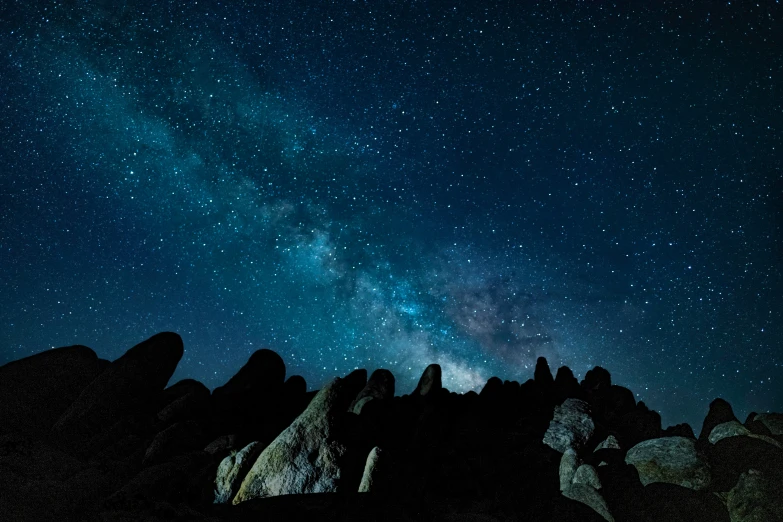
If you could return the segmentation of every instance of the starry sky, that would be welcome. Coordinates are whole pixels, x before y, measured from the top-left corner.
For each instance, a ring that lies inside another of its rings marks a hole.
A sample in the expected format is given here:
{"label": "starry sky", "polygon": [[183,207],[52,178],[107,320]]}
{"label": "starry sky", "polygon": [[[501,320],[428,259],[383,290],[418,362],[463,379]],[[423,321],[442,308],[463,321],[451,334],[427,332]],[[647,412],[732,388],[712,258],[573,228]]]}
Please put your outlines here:
{"label": "starry sky", "polygon": [[783,410],[783,174],[783,9],[778,2],[553,2],[225,1],[7,0],[0,10],[0,364],[55,346],[84,343],[109,360],[156,332],[172,329],[182,336],[187,350],[173,379],[194,377],[212,388],[226,382],[259,347],[273,348],[313,389],[357,367],[392,369],[399,394],[411,391],[427,363],[443,367],[444,385],[455,391],[478,389],[492,376],[523,381],[531,377],[537,356],[547,357],[553,369],[568,364],[578,377],[597,364],[662,415],[664,426],[688,420],[698,432],[710,401],[720,395],[731,402],[742,421],[749,411]]}

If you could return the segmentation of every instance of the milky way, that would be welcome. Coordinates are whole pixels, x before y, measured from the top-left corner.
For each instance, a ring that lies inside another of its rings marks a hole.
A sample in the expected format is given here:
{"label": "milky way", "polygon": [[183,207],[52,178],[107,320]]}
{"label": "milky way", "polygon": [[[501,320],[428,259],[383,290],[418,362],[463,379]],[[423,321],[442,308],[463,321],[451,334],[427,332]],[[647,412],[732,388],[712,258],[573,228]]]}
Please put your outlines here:
{"label": "milky way", "polygon": [[599,364],[671,423],[689,421],[697,428],[710,400],[721,394],[739,414],[783,408],[783,329],[783,178],[781,171],[783,9],[776,3],[626,4],[583,3],[271,2],[18,2],[0,7],[0,267],[0,364],[54,346],[85,343],[110,360],[159,330],[180,332],[187,350],[174,378],[195,377],[212,388],[225,382],[257,348],[272,348],[314,388],[357,367],[392,369],[402,393],[412,389],[427,363],[441,363],[446,387],[458,391],[480,388],[490,376],[526,381],[539,355],[580,375]]}

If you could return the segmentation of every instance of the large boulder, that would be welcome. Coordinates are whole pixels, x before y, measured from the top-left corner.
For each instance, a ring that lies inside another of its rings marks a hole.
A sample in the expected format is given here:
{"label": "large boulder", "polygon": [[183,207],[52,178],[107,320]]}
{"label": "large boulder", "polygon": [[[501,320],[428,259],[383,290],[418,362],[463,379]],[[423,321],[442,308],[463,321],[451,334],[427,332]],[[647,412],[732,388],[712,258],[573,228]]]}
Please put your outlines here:
{"label": "large boulder", "polygon": [[78,396],[103,369],[104,365],[91,348],[77,345],[49,350],[0,366],[0,433],[10,433],[16,431],[31,435],[37,435],[47,432]]}
{"label": "large boulder", "polygon": [[614,522],[614,518],[611,514],[608,506],[602,495],[595,489],[587,484],[576,483],[571,485],[561,493],[566,497],[584,504],[591,508],[608,522]]}
{"label": "large boulder", "polygon": [[734,436],[746,436],[751,434],[750,430],[749,430],[738,421],[735,420],[722,423],[715,426],[710,433],[707,440],[712,444],[714,444],[723,439]]}
{"label": "large boulder", "polygon": [[263,449],[263,445],[258,442],[253,442],[238,452],[233,452],[222,460],[218,467],[215,480],[214,504],[225,504],[231,502],[235,495],[240,485]]}
{"label": "large boulder", "polygon": [[346,471],[343,467],[351,461],[349,444],[343,439],[345,435],[346,416],[354,415],[346,411],[352,400],[366,383],[366,373],[363,381],[350,375],[346,379],[336,378],[320,390],[304,412],[261,453],[242,483],[232,503],[237,504],[249,499],[291,494],[334,492],[342,490]]}
{"label": "large boulder", "polygon": [[543,442],[552,448],[562,453],[570,446],[578,452],[584,447],[595,431],[595,425],[590,415],[590,407],[586,402],[578,399],[566,399],[562,405],[555,407],[554,416],[544,436]]}
{"label": "large boulder", "polygon": [[726,499],[731,522],[783,522],[783,501],[780,494],[759,471],[752,469],[741,474],[737,483],[729,492]]}
{"label": "large boulder", "polygon": [[768,436],[734,436],[721,439],[714,444],[709,444],[704,448],[709,457],[712,470],[712,491],[726,492],[732,489],[739,479],[742,473],[754,469],[760,472],[775,485],[777,489],[783,488],[783,451],[779,446],[768,441]]}
{"label": "large boulder", "polygon": [[711,479],[710,467],[704,455],[697,451],[694,440],[682,437],[667,437],[644,441],[631,448],[626,455],[625,462],[634,466],[637,470],[642,484],[647,485],[651,483],[660,482],[674,484],[696,490],[703,490],[709,487]]}
{"label": "large boulder", "polygon": [[239,395],[253,395],[262,394],[271,389],[277,389],[283,386],[286,373],[285,365],[282,359],[276,352],[266,349],[261,349],[254,352],[243,367],[225,384],[213,390],[213,398],[218,400],[224,398],[231,399]]}
{"label": "large boulder", "polygon": [[154,408],[158,394],[164,389],[183,354],[183,344],[179,335],[171,332],[164,332],[155,335],[130,349],[122,356],[113,362],[85,388],[67,410],[61,416],[53,427],[53,431],[63,439],[67,444],[78,445],[116,423],[120,418],[138,411]]}
{"label": "large boulder", "polygon": [[708,413],[703,422],[702,428],[698,438],[699,442],[706,443],[710,434],[715,427],[719,424],[738,420],[734,414],[731,405],[723,399],[717,397],[710,405]]}
{"label": "large boulder", "polygon": [[761,423],[769,430],[772,435],[780,436],[783,435],[783,414],[779,413],[761,413],[755,415],[751,421]]}
{"label": "large boulder", "polygon": [[360,414],[365,404],[372,400],[379,399],[389,399],[394,397],[395,389],[395,379],[393,375],[389,370],[383,369],[377,369],[371,375],[366,385],[357,396],[352,403],[349,410],[356,414]]}
{"label": "large boulder", "polygon": [[412,395],[429,396],[435,396],[442,388],[442,371],[440,365],[436,364],[430,364],[423,373]]}

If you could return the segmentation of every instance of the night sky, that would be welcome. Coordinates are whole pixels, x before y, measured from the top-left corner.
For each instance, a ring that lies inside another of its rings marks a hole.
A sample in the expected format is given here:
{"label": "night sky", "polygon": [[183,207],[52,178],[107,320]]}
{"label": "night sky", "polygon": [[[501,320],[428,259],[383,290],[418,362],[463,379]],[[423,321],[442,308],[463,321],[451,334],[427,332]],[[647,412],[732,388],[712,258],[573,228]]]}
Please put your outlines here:
{"label": "night sky", "polygon": [[698,432],[710,401],[719,395],[730,401],[741,421],[749,411],[783,410],[783,9],[779,2],[566,2],[286,1],[263,3],[203,0],[183,2],[3,0],[0,14],[0,364],[55,346],[85,344],[109,360],[160,330],[177,331],[185,341],[185,354],[172,380],[193,376],[212,388],[226,382],[259,347],[275,349],[312,389],[357,367],[392,369],[399,393],[410,393],[427,363],[441,364],[446,388],[458,391],[478,389],[492,376],[522,381],[532,377],[536,357],[547,356],[552,369],[568,364],[578,377],[597,364],[662,415],[664,426],[688,420]]}

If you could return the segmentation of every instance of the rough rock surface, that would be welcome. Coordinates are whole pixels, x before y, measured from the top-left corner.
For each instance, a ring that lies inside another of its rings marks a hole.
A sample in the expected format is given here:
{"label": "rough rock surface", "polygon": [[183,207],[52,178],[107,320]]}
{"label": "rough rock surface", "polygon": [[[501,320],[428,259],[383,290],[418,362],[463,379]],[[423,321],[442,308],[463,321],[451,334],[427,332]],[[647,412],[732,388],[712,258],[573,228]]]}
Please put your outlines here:
{"label": "rough rock surface", "polygon": [[731,522],[783,522],[783,499],[780,494],[758,470],[750,470],[741,474],[737,483],[727,496],[727,505]]}
{"label": "rough rock surface", "polygon": [[413,395],[427,396],[436,394],[438,392],[442,389],[442,371],[440,365],[436,364],[430,364],[425,370],[422,375],[415,390],[414,390]]}
{"label": "rough rock surface", "polygon": [[122,356],[113,362],[85,388],[54,425],[53,430],[65,440],[73,444],[78,444],[117,422],[123,416],[140,409],[152,407],[156,395],[163,390],[174,371],[183,353],[183,344],[179,335],[169,332],[163,332],[155,335],[130,349]]}
{"label": "rough rock surface", "polygon": [[18,431],[29,434],[40,434],[49,430],[77,397],[102,370],[103,366],[93,350],[84,346],[77,345],[49,350],[0,366],[0,433],[8,433]]}
{"label": "rough rock surface", "polygon": [[365,404],[371,400],[380,399],[389,399],[394,397],[395,387],[395,379],[393,375],[389,370],[383,369],[377,369],[371,375],[366,385],[357,396],[352,403],[349,410],[359,415]]}
{"label": "rough rock surface", "polygon": [[560,490],[561,492],[568,488],[573,482],[574,475],[579,466],[580,462],[576,452],[574,449],[569,447],[563,453],[560,461],[559,470],[559,474]]}
{"label": "rough rock surface", "polygon": [[620,445],[616,438],[612,435],[610,435],[596,447],[594,451],[598,451],[604,449],[621,449]]}
{"label": "rough rock surface", "polygon": [[358,491],[361,493],[369,492],[376,493],[381,492],[388,486],[383,475],[386,471],[384,461],[388,458],[380,448],[376,446],[370,452],[367,458],[364,470]]}
{"label": "rough rock surface", "polygon": [[339,437],[340,427],[349,404],[366,382],[359,382],[360,386],[350,376],[344,379],[336,378],[320,390],[304,412],[261,453],[242,483],[232,503],[236,504],[250,499],[289,494],[335,492],[341,490],[342,467],[349,449]]}
{"label": "rough rock surface", "polygon": [[709,434],[708,440],[712,445],[723,439],[734,436],[748,436],[751,432],[738,421],[734,420],[716,425]]}
{"label": "rough rock surface", "polygon": [[562,453],[570,446],[578,451],[586,444],[595,431],[595,425],[590,415],[590,408],[587,402],[577,399],[566,399],[561,406],[555,407],[554,416],[544,436],[543,442],[552,448]]}
{"label": "rough rock surface", "polygon": [[582,503],[590,507],[608,522],[614,522],[614,518],[610,513],[608,505],[600,493],[589,485],[581,484],[573,484],[564,491],[563,495],[568,498]]}
{"label": "rough rock surface", "polygon": [[646,485],[656,482],[663,482],[678,485],[696,490],[705,490],[710,484],[711,477],[709,464],[704,456],[698,452],[694,440],[682,437],[667,437],[644,441],[631,448],[626,455],[625,462],[634,466],[637,470],[642,484]]}
{"label": "rough rock surface", "polygon": [[243,449],[224,458],[219,465],[217,471],[215,481],[214,504],[225,504],[231,502],[241,483],[256,460],[263,447],[259,442],[252,442]]}
{"label": "rough rock surface", "polygon": [[590,486],[597,490],[600,490],[602,486],[596,469],[592,466],[588,464],[583,464],[578,467],[572,479],[572,483],[577,484],[585,484]]}

